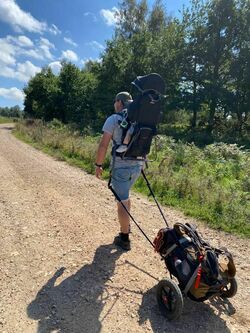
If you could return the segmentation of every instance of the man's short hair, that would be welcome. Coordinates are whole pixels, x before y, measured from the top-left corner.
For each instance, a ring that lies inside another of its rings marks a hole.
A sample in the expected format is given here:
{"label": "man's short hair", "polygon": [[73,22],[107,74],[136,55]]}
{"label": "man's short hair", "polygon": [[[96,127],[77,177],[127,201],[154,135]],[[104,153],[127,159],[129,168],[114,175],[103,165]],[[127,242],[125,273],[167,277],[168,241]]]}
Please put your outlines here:
{"label": "man's short hair", "polygon": [[120,100],[120,102],[121,100],[124,106],[125,106],[130,102],[132,101],[132,97],[128,92],[124,91],[125,92],[120,92],[116,95],[115,100],[116,101]]}

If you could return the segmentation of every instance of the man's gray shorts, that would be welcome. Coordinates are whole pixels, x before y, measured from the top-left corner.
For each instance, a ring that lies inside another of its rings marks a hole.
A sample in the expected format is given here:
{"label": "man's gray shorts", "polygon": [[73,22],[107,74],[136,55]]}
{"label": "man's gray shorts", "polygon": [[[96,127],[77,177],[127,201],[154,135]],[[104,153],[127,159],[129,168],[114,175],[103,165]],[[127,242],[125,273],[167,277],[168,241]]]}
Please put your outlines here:
{"label": "man's gray shorts", "polygon": [[140,175],[141,173],[142,166],[140,165],[136,165],[134,166],[130,166],[114,168],[112,171],[111,183],[112,187],[120,199],[121,201],[125,201],[129,199],[129,191],[132,186]]}

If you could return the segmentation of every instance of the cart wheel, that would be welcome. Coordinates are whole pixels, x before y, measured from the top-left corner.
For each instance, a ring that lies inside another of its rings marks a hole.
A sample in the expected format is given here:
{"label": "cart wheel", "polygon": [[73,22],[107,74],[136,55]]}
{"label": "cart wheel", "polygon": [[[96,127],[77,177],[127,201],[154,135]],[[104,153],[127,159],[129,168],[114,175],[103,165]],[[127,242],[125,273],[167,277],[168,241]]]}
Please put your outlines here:
{"label": "cart wheel", "polygon": [[161,312],[168,320],[172,320],[176,319],[181,315],[183,307],[183,297],[180,288],[173,281],[169,279],[165,279],[165,280],[160,281],[158,285],[157,286],[157,301]]}
{"label": "cart wheel", "polygon": [[222,291],[221,296],[223,298],[231,298],[235,296],[237,292],[238,287],[237,282],[238,281],[234,278],[233,278],[229,280],[227,285],[226,285]]}

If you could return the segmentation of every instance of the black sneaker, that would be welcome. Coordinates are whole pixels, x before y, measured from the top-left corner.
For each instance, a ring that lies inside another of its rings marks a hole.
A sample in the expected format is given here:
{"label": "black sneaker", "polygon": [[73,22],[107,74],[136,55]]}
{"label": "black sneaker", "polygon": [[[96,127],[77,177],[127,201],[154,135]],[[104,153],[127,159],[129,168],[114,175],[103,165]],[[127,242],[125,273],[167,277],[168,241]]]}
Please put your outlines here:
{"label": "black sneaker", "polygon": [[114,238],[114,244],[118,246],[124,250],[129,251],[131,248],[130,244],[130,240],[126,241],[125,241],[121,239],[121,235],[120,234],[118,235]]}

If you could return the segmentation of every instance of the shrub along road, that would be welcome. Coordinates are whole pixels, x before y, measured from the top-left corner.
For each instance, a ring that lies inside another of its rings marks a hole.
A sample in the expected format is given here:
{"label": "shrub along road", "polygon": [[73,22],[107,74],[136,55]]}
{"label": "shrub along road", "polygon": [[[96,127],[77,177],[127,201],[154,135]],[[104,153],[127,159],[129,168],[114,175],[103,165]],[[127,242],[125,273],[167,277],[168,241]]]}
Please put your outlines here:
{"label": "shrub along road", "polygon": [[[115,203],[105,181],[101,181],[77,168],[72,167],[63,162],[54,159],[14,138],[11,133],[11,125],[1,124],[0,129],[0,231],[1,235],[0,272],[0,331],[9,333],[18,332],[62,332],[66,333],[123,332],[247,332],[250,325],[248,313],[249,289],[249,261],[250,253],[247,240],[221,232],[212,230],[196,221],[203,236],[216,246],[226,246],[232,251],[237,267],[239,290],[235,297],[224,302],[217,298],[201,304],[186,300],[182,317],[177,322],[168,322],[160,315],[155,298],[155,284],[167,275],[163,262],[136,227],[132,223],[132,251],[123,254],[111,244],[118,228],[116,220]],[[132,199],[134,215],[151,240],[164,224],[158,211],[154,204],[141,196],[133,194]],[[164,208],[165,213],[171,225],[175,222],[195,222],[176,211]]]}

